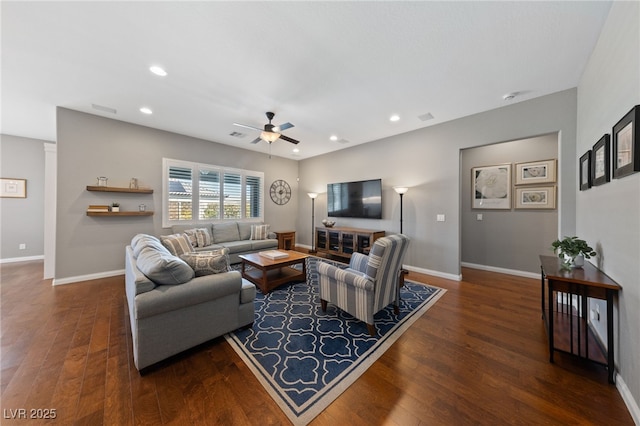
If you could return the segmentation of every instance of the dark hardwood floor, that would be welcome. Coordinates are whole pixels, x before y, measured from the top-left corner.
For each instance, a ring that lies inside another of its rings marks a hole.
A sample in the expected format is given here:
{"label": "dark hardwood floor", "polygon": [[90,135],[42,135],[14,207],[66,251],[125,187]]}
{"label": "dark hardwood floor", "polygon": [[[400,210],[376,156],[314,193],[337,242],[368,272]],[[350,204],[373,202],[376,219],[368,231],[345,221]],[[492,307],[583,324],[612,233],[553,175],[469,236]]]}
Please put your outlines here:
{"label": "dark hardwood floor", "polygon": [[[219,338],[159,364],[142,377],[133,365],[123,276],[53,287],[49,280],[42,280],[43,262],[27,262],[1,265],[1,424],[167,425],[245,425],[290,424],[286,417],[223,338]],[[604,366],[572,365],[568,356],[557,355],[557,364],[549,364],[546,337],[540,312],[539,281],[464,268],[462,283],[410,272],[409,279],[445,288],[449,291],[396,342],[384,355],[331,405],[313,421],[312,425],[499,425],[506,424],[529,425],[633,425],[633,421],[614,385],[608,385]],[[29,418],[32,409],[55,410],[56,420],[12,419],[22,408]]]}

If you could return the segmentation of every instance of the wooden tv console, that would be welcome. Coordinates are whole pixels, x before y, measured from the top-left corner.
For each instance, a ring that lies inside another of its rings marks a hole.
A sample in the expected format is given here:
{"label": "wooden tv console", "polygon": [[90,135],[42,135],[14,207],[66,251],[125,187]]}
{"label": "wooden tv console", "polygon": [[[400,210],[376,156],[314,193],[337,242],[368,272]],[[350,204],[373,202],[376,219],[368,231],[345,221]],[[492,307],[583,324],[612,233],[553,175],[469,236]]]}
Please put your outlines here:
{"label": "wooden tv console", "polygon": [[375,240],[385,235],[385,231],[343,227],[316,227],[315,231],[316,243],[316,250],[319,252],[341,257],[350,258],[353,252],[358,252],[368,254],[370,248],[373,244]]}

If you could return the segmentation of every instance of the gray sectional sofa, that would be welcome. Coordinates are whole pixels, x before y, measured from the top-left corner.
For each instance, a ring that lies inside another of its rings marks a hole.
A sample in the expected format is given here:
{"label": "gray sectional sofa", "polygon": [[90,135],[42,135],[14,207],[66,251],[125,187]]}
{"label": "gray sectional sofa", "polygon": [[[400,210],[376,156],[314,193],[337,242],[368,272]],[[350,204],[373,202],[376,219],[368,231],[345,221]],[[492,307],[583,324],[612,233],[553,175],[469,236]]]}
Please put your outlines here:
{"label": "gray sectional sofa", "polygon": [[172,233],[181,233],[190,229],[206,227],[208,228],[213,240],[211,245],[203,247],[195,247],[194,251],[206,251],[218,249],[225,247],[229,249],[229,254],[230,264],[238,263],[242,260],[237,256],[244,254],[279,248],[275,233],[269,233],[265,239],[251,239],[252,225],[263,225],[262,223],[250,222],[234,222],[227,222],[213,223],[205,225],[176,225],[172,226]]}
{"label": "gray sectional sofa", "polygon": [[256,292],[255,285],[241,278],[240,272],[232,271],[196,277],[194,270],[180,258],[171,254],[156,237],[139,233],[132,240],[125,253],[125,284],[133,343],[133,357],[137,369],[141,370],[164,359],[229,332],[252,324],[254,320],[254,301]]}

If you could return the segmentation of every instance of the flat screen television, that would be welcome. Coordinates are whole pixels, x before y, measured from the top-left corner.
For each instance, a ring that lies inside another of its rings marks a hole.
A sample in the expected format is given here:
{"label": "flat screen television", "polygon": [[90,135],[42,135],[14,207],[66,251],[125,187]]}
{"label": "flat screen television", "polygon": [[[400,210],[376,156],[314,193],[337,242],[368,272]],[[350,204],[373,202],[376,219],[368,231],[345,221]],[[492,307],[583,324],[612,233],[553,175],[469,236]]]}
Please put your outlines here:
{"label": "flat screen television", "polygon": [[369,180],[352,182],[334,183],[327,184],[327,208],[329,217],[340,217],[357,218],[378,219],[382,219],[382,192],[381,179]]}

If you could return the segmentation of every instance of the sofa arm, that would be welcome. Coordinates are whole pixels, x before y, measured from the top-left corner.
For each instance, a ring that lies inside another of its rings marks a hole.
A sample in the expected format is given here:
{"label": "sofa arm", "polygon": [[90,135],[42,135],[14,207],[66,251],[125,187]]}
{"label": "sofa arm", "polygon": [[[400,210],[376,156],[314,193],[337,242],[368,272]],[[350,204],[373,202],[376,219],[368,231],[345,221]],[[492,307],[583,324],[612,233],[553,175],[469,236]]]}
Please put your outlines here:
{"label": "sofa arm", "polygon": [[333,281],[369,291],[373,291],[373,282],[363,274],[352,269],[342,269],[326,263],[318,263],[318,269],[319,277],[321,283],[326,280]]}

